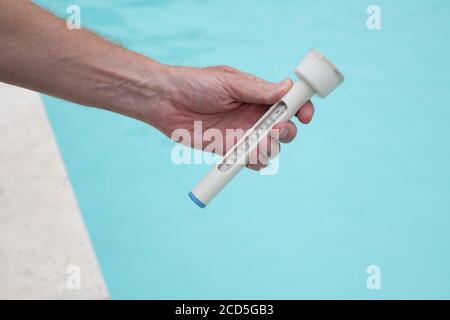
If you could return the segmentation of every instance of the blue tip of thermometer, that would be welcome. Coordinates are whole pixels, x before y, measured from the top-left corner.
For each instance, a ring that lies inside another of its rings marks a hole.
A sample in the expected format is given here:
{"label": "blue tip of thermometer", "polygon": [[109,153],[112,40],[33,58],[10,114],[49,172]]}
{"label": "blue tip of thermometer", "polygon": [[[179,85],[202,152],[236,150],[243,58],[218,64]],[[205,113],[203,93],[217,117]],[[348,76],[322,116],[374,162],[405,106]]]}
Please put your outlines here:
{"label": "blue tip of thermometer", "polygon": [[211,171],[197,185],[189,194],[190,199],[201,208],[205,208],[216,195],[248,164],[249,156],[263,139],[268,136],[271,131],[276,124],[289,121],[297,113],[299,109],[315,95],[317,95],[322,98],[326,97],[344,81],[344,77],[341,73],[326,57],[316,50],[310,50],[295,70],[298,79],[290,90],[278,103],[271,107],[237,143]]}

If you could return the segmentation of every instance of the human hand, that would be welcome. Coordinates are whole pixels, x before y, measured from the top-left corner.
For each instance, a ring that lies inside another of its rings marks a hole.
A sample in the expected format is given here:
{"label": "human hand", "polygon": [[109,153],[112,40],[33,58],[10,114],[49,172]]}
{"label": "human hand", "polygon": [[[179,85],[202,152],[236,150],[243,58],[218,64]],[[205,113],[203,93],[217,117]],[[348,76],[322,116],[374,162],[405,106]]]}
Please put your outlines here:
{"label": "human hand", "polygon": [[[34,90],[83,105],[105,109],[149,123],[170,137],[178,129],[186,129],[194,138],[188,145],[208,151],[209,141],[203,141],[203,137],[195,137],[194,122],[201,121],[204,130],[215,128],[223,135],[222,147],[212,151],[223,155],[237,139],[226,134],[227,129],[247,130],[275,103],[291,88],[293,82],[289,80],[276,85],[229,67],[193,68],[167,66],[142,55],[122,48],[84,29],[74,31],[68,29],[65,21],[56,17],[29,1],[0,1],[0,81]],[[269,146],[256,149],[258,161],[251,168],[258,169],[267,164],[267,158],[276,156],[279,150],[278,138],[270,137],[261,143]],[[279,141],[290,142],[296,137],[297,128],[291,121],[274,127],[280,132]],[[297,116],[304,124],[311,120],[314,111],[312,103],[306,103]],[[200,140],[200,145],[191,143]],[[31,56],[23,52],[34,52]]]}
{"label": "human hand", "polygon": [[[293,84],[291,80],[285,80],[279,83],[275,84],[226,66],[203,68],[171,67],[165,66],[165,78],[160,89],[158,107],[149,112],[141,111],[146,121],[171,138],[175,130],[184,129],[188,130],[194,139],[188,142],[180,141],[194,148],[205,149],[212,141],[204,141],[203,137],[193,137],[199,134],[194,128],[194,121],[201,121],[203,131],[210,129],[218,129],[224,138],[223,148],[208,150],[223,155],[237,142],[236,138],[226,133],[227,129],[242,129],[242,134],[254,125],[257,121],[271,106],[279,101],[291,88]],[[294,140],[297,134],[297,127],[292,121],[274,126],[274,132],[263,142],[266,148],[258,148],[257,161],[247,166],[257,171],[266,166],[270,159],[276,157],[280,149],[279,142],[288,143]],[[297,112],[297,118],[304,124],[310,123],[314,113],[314,105],[309,101]],[[192,141],[201,141],[201,145],[195,145]],[[234,139],[230,143],[229,139]]]}

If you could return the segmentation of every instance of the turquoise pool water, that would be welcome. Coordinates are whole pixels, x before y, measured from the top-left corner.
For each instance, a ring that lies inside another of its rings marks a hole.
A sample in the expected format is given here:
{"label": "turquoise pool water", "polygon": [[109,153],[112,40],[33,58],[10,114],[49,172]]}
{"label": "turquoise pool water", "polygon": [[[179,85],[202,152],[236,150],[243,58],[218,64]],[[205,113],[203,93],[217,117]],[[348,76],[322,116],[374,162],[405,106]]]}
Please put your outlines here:
{"label": "turquoise pool water", "polygon": [[[346,77],[345,85],[324,101],[316,100],[317,111],[314,123],[300,129],[299,139],[282,152],[280,173],[270,178],[246,171],[203,212],[192,204],[186,194],[208,170],[209,166],[174,166],[169,158],[173,143],[146,125],[106,112],[80,107],[49,97],[44,99],[60,148],[112,298],[285,298],[289,299],[312,298],[450,298],[450,23],[450,3],[446,1],[375,1],[382,11],[382,30],[368,30],[366,9],[373,2],[360,0],[336,1],[248,1],[40,0],[41,4],[64,16],[67,5],[77,4],[81,7],[83,24],[128,47],[167,63],[197,66],[228,64],[275,81],[292,75],[291,71],[309,48],[315,47],[327,54],[342,70]],[[382,273],[382,290],[368,291],[366,267],[378,264]]]}

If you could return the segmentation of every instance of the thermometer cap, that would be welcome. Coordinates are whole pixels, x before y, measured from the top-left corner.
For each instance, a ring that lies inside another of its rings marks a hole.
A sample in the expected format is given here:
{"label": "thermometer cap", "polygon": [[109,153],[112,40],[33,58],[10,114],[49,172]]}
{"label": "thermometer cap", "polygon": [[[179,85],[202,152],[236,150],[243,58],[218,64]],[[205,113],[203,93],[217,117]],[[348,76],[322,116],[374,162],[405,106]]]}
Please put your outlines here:
{"label": "thermometer cap", "polygon": [[317,94],[319,97],[323,98],[327,96],[344,81],[344,77],[334,64],[329,61],[323,54],[316,50],[311,49],[295,70],[296,75],[300,78],[306,81]]}

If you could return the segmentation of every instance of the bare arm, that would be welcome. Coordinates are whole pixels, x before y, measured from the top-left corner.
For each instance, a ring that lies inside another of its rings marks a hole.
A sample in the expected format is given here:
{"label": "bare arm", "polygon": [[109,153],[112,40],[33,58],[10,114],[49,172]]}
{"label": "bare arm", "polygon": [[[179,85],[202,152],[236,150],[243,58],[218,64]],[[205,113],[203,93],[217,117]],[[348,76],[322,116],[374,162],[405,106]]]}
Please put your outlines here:
{"label": "bare arm", "polygon": [[[154,80],[163,66],[145,57],[117,46],[88,31],[82,30],[68,30],[65,22],[30,2],[21,0],[14,1],[8,0],[0,0],[0,81],[24,87],[85,105],[122,111],[135,100],[146,99],[156,94],[157,88]],[[137,117],[132,110],[126,110],[129,115]]]}
{"label": "bare arm", "polygon": [[[137,53],[122,48],[86,30],[69,30],[64,21],[56,17],[29,1],[23,0],[0,0],[0,81],[34,90],[84,105],[106,109],[146,122],[155,127],[168,136],[176,129],[185,128],[191,131],[193,121],[202,121],[205,129],[214,127],[222,131],[233,128],[249,129],[270,105],[278,101],[292,86],[292,82],[288,80],[275,84],[228,67],[197,68],[175,67],[161,64]],[[297,127],[291,122],[279,125],[278,129],[282,131],[281,142],[290,142],[295,138]],[[304,123],[308,123],[312,118],[314,109],[311,103],[307,103],[299,112],[298,117]]]}

